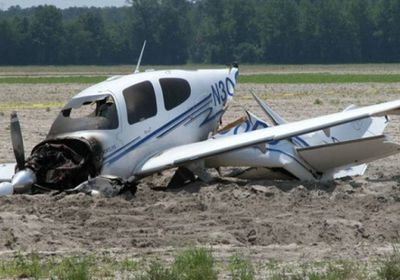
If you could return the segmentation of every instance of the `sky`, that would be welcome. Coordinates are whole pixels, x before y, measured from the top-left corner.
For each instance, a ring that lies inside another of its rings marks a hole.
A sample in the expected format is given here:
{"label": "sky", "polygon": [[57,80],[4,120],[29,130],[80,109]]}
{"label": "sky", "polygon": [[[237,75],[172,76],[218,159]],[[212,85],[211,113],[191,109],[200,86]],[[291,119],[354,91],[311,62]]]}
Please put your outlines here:
{"label": "sky", "polygon": [[110,1],[104,0],[0,0],[0,9],[5,10],[12,6],[18,5],[23,8],[35,6],[48,4],[49,5],[54,5],[60,8],[66,8],[76,6],[80,7],[85,6],[94,6],[98,7],[115,6],[122,7],[120,6],[126,5],[126,0],[114,0]]}

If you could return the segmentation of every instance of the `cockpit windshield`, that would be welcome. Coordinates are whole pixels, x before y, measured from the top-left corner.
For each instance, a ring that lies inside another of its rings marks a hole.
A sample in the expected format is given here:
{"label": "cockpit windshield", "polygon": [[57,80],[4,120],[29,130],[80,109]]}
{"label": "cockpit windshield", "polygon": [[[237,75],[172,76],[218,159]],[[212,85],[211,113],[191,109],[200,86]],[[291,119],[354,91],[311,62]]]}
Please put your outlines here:
{"label": "cockpit windshield", "polygon": [[112,96],[108,94],[104,94],[102,95],[90,96],[72,99],[61,111],[52,126],[48,135],[48,138],[59,134],[85,130],[109,130],[118,128],[118,119],[117,108],[114,100]]}

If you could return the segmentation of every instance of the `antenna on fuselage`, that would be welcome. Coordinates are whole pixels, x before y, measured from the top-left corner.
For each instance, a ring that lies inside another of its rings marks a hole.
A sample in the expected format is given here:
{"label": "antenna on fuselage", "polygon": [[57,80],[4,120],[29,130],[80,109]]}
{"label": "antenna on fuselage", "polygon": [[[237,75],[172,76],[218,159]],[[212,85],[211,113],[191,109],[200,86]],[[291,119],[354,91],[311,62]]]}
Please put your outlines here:
{"label": "antenna on fuselage", "polygon": [[144,51],[146,44],[146,39],[143,44],[139,58],[137,64],[136,68],[134,72],[135,73],[139,73],[139,69],[141,62]]}

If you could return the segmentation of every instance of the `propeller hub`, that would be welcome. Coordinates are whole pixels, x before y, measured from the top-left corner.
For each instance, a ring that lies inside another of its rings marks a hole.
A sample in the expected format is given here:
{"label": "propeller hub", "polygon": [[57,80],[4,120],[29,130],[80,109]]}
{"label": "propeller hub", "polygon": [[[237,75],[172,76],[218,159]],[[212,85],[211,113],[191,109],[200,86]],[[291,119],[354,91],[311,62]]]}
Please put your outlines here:
{"label": "propeller hub", "polygon": [[36,183],[37,179],[35,173],[30,169],[26,169],[16,173],[12,179],[11,183],[13,187],[15,193],[25,193],[29,191],[34,183]]}

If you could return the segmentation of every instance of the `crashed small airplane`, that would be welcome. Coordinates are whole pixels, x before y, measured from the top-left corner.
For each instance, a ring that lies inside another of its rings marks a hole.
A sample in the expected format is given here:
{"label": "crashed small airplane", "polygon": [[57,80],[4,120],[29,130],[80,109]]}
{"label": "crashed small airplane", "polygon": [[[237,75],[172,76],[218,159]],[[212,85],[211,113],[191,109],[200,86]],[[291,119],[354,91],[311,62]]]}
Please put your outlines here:
{"label": "crashed small airplane", "polygon": [[[253,96],[271,122],[270,124],[248,111],[243,118],[219,130],[221,119],[229,101],[233,98],[238,76],[238,65],[234,64],[227,69],[186,71],[180,70],[150,71],[121,76],[114,76],[81,92],[65,105],[52,125],[46,139],[34,147],[29,157],[25,160],[21,131],[16,113],[11,116],[11,127],[12,142],[17,164],[0,164],[0,195],[40,192],[44,190],[83,191],[104,193],[114,195],[125,189],[135,189],[136,183],[146,176],[168,169],[178,168],[171,181],[184,183],[197,177],[205,181],[211,180],[206,168],[218,168],[224,166],[255,167],[269,172],[271,176],[281,176],[310,181],[325,181],[346,176],[363,175],[369,162],[398,153],[400,146],[390,141],[383,133],[389,121],[387,115],[400,113],[400,100],[359,108],[352,106],[341,112],[309,119],[288,123],[257,96]],[[95,189],[102,184],[104,189]]]}

